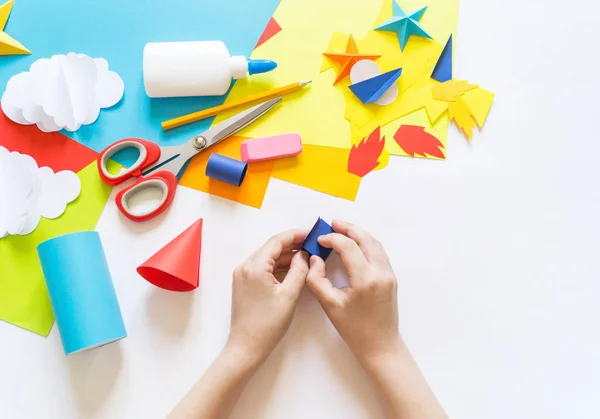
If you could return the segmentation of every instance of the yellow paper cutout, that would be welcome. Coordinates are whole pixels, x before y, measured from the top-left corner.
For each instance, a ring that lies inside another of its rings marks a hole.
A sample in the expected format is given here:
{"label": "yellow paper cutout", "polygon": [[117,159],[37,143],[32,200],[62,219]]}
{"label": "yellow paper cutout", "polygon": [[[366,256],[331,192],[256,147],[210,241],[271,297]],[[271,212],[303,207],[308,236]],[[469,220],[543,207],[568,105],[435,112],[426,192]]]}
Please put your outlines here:
{"label": "yellow paper cutout", "polygon": [[483,128],[484,123],[491,108],[495,95],[495,94],[487,90],[480,88],[466,92],[462,97],[462,98],[470,110],[473,117],[477,123],[480,129]]}
{"label": "yellow paper cutout", "polygon": [[81,194],[74,202],[68,205],[64,215],[54,220],[41,218],[39,225],[31,234],[24,236],[10,236],[0,239],[0,319],[41,335],[47,336],[54,322],[53,314],[37,253],[37,245],[51,238],[73,232],[94,230],[110,194],[111,188],[104,184],[99,176],[95,160],[78,173],[81,183]]}
{"label": "yellow paper cutout", "polygon": [[458,127],[466,134],[469,139],[472,139],[472,131],[475,126],[475,122],[471,115],[471,112],[468,106],[466,105],[461,96],[457,96],[454,102],[449,102],[448,107],[448,114],[450,118],[454,120]]}
{"label": "yellow paper cutout", "polygon": [[5,27],[13,6],[15,0],[9,0],[9,1],[0,6],[0,56],[5,55],[10,55],[31,54],[31,52],[20,43],[10,36],[3,31]]}
{"label": "yellow paper cutout", "polygon": [[245,178],[240,187],[232,185],[207,177],[205,173],[208,160],[212,152],[236,159],[241,161],[241,153],[240,149],[241,143],[248,139],[243,137],[232,137],[214,146],[209,151],[203,152],[194,157],[181,179],[180,184],[194,189],[257,208],[261,208],[269,182],[274,162],[267,161],[249,164]]}
{"label": "yellow paper cutout", "polygon": [[470,90],[476,89],[479,86],[470,84],[466,81],[453,79],[441,84],[436,85],[432,90],[433,98],[436,100],[450,102],[454,102],[456,97],[461,95]]}
{"label": "yellow paper cutout", "polygon": [[304,145],[302,153],[296,156],[275,161],[272,177],[281,180],[349,200],[355,201],[362,178],[347,172],[349,150],[337,148],[311,145]]}

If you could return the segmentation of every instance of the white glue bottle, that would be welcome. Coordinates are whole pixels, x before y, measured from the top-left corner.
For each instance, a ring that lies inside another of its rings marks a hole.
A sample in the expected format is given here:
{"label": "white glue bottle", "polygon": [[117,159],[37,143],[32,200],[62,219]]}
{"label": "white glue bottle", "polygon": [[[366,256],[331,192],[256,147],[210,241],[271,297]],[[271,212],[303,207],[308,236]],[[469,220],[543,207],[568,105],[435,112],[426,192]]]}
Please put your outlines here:
{"label": "white glue bottle", "polygon": [[275,62],[268,60],[249,60],[242,56],[231,56],[225,44],[220,41],[194,41],[192,42],[178,42],[150,43],[146,44],[143,54],[143,70],[144,84],[147,95],[152,98],[199,96],[217,96],[225,94],[229,88],[232,79],[240,79],[253,74],[269,72],[278,66]]}

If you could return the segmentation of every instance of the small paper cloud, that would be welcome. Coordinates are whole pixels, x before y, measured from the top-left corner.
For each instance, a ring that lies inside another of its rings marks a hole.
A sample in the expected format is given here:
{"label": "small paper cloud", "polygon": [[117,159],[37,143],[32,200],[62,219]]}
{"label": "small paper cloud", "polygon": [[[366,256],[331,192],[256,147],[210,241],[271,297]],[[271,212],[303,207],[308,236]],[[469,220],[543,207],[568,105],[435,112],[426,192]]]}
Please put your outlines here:
{"label": "small paper cloud", "polygon": [[32,64],[29,71],[15,75],[9,81],[1,100],[1,105],[4,112],[14,122],[25,125],[35,124],[44,132],[58,131],[62,129],[69,131],[75,131],[83,125],[90,125],[98,119],[101,109],[113,106],[121,100],[124,92],[124,82],[117,73],[109,70],[108,62],[102,58],[92,58],[84,54],[70,53],[66,55],[55,55],[48,59],[39,59]]}
{"label": "small paper cloud", "polygon": [[0,147],[0,238],[9,235],[25,235],[31,233],[38,225],[41,217],[52,219],[60,217],[65,211],[67,204],[73,201],[79,196],[81,188],[79,177],[71,171],[63,171],[55,173],[48,167],[38,168],[37,164],[31,156],[9,151],[3,147]]}

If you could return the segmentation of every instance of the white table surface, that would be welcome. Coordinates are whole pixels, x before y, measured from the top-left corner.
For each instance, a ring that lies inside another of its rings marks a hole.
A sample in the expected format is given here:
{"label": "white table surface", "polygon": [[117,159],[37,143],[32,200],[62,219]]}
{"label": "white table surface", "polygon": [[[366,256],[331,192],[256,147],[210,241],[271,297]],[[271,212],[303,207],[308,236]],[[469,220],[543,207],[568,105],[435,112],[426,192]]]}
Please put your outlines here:
{"label": "white table surface", "polygon": [[[394,157],[387,169],[367,176],[354,204],[273,179],[260,211],[181,187],[169,216],[143,225],[124,224],[111,200],[98,223],[129,335],[119,343],[65,358],[56,327],[47,340],[0,321],[0,418],[163,418],[220,350],[228,334],[232,269],[271,234],[293,227],[311,227],[317,216],[346,218],[367,228],[386,245],[400,283],[401,330],[427,378],[452,418],[482,419],[600,418],[598,395],[600,391],[600,221],[600,140],[596,127],[600,100],[598,50],[600,8],[587,1],[461,1],[455,74],[498,93],[485,129],[470,144],[452,127],[445,163]],[[366,377],[309,293],[303,294],[290,332],[248,386],[232,418],[382,418],[382,413]],[[182,295],[155,289],[135,274],[135,267],[201,215],[205,219],[201,282],[198,291]]]}

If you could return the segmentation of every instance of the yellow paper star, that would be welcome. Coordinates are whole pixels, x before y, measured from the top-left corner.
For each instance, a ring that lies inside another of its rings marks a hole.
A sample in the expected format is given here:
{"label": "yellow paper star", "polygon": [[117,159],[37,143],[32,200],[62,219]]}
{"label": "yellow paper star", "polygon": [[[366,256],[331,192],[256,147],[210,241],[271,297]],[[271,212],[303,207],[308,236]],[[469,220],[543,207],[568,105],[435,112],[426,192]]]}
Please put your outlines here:
{"label": "yellow paper star", "polygon": [[3,31],[6,24],[9,16],[11,12],[14,0],[10,0],[7,2],[0,6],[0,56],[5,55],[10,55],[31,54],[31,52],[20,43],[10,36]]}

